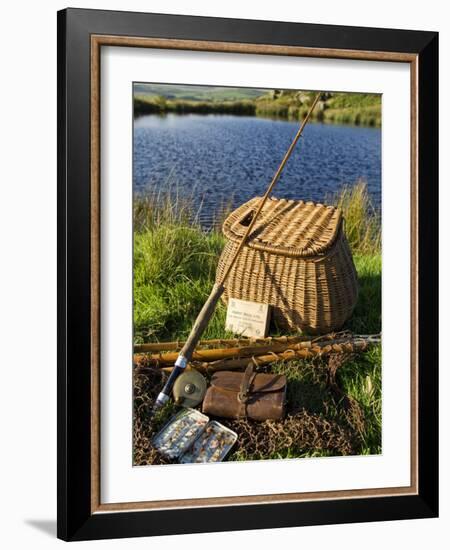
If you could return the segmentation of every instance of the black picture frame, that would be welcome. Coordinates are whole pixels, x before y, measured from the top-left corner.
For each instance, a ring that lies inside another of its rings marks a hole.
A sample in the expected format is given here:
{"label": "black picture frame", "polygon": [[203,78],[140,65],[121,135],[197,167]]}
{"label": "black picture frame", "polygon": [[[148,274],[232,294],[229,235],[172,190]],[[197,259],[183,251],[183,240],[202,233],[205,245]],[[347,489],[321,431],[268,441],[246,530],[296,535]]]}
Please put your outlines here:
{"label": "black picture frame", "polygon": [[[438,513],[438,33],[430,32],[184,16],[77,9],[58,11],[58,378],[58,514],[57,537],[66,540],[80,540],[267,528],[436,517]],[[128,36],[319,48],[349,52],[400,52],[417,56],[417,183],[418,293],[417,297],[418,365],[427,367],[418,369],[418,491],[415,495],[255,504],[246,505],[244,514],[241,506],[237,505],[94,513],[91,502],[93,478],[91,447],[91,363],[92,353],[91,328],[91,147],[91,72],[91,35]]]}

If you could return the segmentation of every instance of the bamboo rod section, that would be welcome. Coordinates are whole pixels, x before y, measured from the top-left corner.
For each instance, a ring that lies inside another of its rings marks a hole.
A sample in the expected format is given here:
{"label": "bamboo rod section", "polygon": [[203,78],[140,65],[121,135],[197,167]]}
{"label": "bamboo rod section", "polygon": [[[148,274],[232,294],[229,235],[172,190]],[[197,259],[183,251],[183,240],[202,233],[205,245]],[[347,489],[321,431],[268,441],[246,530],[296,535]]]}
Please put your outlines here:
{"label": "bamboo rod section", "polygon": [[[371,344],[379,343],[379,341],[358,340],[352,341],[347,341],[331,343],[321,343],[309,348],[289,349],[279,353],[272,353],[265,355],[252,357],[251,360],[255,362],[255,365],[260,366],[266,365],[278,361],[287,361],[295,359],[309,359],[320,356],[327,356],[333,353],[348,353],[366,350]],[[204,362],[200,364],[193,364],[192,367],[205,372],[215,372],[225,370],[234,370],[245,369],[249,362],[249,358],[243,358],[224,360],[210,363]]]}
{"label": "bamboo rod section", "polygon": [[[221,349],[199,350],[193,352],[191,361],[198,361],[211,362],[219,360],[241,357],[246,357],[274,352],[280,352],[284,351],[290,347],[295,349],[299,346],[303,345],[307,347],[312,346],[310,341],[291,344],[279,344],[263,346],[253,346],[230,348]],[[161,365],[169,365],[174,363],[179,355],[175,352],[160,354],[155,354],[148,356],[148,363],[156,366]]]}
{"label": "bamboo rod section", "polygon": [[[314,339],[295,343],[291,342],[283,343],[279,343],[257,346],[250,346],[231,348],[198,350],[193,353],[191,361],[210,362],[227,359],[242,357],[250,357],[256,355],[264,355],[268,353],[281,353],[288,349],[297,350],[307,348],[311,348],[315,343]],[[148,356],[148,363],[156,366],[161,365],[167,365],[175,363],[178,355],[175,351],[161,354],[155,354]],[[336,340],[337,344],[343,340]]]}
{"label": "bamboo rod section", "polygon": [[[310,342],[301,342],[282,351],[276,352],[265,353],[261,355],[255,355],[243,357],[232,357],[209,362],[205,361],[192,362],[187,368],[209,373],[224,370],[238,370],[243,369],[248,365],[249,361],[254,361],[256,365],[260,366],[269,364],[278,361],[287,361],[297,359],[308,359],[320,356],[326,356],[332,353],[355,352],[365,351],[370,346],[381,342],[380,335],[371,335],[337,339],[329,341]],[[148,367],[137,367],[136,372],[143,373],[153,366],[149,365]],[[172,372],[173,366],[163,365],[161,370],[165,372]]]}
{"label": "bamboo rod section", "polygon": [[[200,348],[210,347],[212,348],[220,346],[226,348],[242,346],[263,345],[273,343],[295,343],[308,340],[312,337],[303,335],[304,336],[287,336],[260,338],[243,338],[221,339],[201,340],[198,344],[197,349]],[[176,350],[177,351],[181,349],[185,343],[185,341],[174,341],[170,342],[162,342],[139,344],[134,345],[134,353],[153,353]]]}

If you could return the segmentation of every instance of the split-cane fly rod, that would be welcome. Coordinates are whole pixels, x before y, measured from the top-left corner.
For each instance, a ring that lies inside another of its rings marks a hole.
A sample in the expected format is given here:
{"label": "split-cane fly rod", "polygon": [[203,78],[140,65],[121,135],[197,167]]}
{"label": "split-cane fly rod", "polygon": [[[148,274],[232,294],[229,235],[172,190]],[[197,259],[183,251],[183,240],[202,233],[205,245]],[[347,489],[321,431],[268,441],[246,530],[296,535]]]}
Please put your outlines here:
{"label": "split-cane fly rod", "polygon": [[153,413],[168,401],[176,378],[182,373],[190,361],[195,348],[208,323],[214,312],[218,301],[225,289],[224,284],[228,277],[258,218],[258,217],[278,180],[284,167],[300,137],[319,99],[321,94],[318,93],[286,153],[263,197],[260,201],[257,209],[246,231],[222,276],[221,280],[215,284],[208,298],[195,321],[190,333],[176,360],[174,368],[155,402],[153,409]]}

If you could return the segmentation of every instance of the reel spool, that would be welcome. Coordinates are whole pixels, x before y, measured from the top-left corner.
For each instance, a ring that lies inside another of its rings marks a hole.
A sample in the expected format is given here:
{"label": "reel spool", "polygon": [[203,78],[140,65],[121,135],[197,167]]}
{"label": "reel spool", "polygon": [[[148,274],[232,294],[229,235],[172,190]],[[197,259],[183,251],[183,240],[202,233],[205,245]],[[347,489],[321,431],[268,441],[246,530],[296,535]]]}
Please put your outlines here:
{"label": "reel spool", "polygon": [[190,370],[181,374],[175,381],[173,389],[173,396],[176,404],[188,408],[193,408],[202,402],[206,392],[207,386],[206,380],[197,370]]}

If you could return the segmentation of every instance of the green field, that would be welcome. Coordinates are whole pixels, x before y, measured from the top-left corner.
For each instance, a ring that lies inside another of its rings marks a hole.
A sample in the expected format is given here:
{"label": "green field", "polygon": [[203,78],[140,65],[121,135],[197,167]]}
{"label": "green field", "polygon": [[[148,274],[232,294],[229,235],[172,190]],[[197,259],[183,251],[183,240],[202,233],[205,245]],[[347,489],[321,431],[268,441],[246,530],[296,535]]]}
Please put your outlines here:
{"label": "green field", "polygon": [[[329,359],[298,360],[271,365],[269,371],[287,374],[288,386],[287,418],[281,422],[266,421],[262,423],[240,420],[222,422],[239,433],[238,444],[228,460],[242,460],[359,454],[376,454],[381,452],[381,346],[376,346],[369,351],[351,356],[333,356]],[[195,318],[211,290],[218,259],[225,241],[219,231],[205,232],[193,221],[189,200],[179,201],[168,196],[161,200],[140,199],[135,201],[134,268],[134,313],[135,343],[181,340],[187,336]],[[354,255],[360,286],[359,300],[353,315],[344,328],[363,334],[381,332],[381,259],[379,222],[372,213],[365,184],[359,183],[334,199],[342,207],[346,220],[347,236]],[[155,371],[152,376],[135,375],[134,464],[164,463],[151,446],[152,433],[176,410],[171,404],[164,408],[151,429],[148,422],[148,414],[162,383],[161,372]],[[230,337],[224,330],[225,307],[220,303],[204,335],[204,339]],[[272,326],[271,335],[277,335],[276,328]]]}
{"label": "green field", "polygon": [[139,96],[156,97],[161,96],[167,99],[193,101],[238,101],[258,98],[267,92],[263,89],[207,86],[174,85],[135,83],[133,88],[135,96]]}

